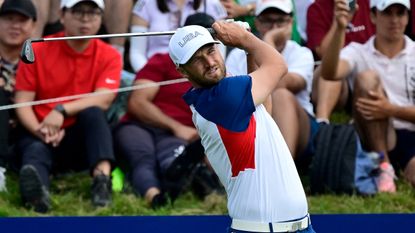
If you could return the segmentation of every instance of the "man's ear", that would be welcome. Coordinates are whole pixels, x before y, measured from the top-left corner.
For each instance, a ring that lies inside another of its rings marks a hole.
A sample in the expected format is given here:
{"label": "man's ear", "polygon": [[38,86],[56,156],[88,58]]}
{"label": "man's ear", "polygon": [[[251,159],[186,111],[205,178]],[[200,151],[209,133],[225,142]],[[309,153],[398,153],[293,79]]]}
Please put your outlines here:
{"label": "man's ear", "polygon": [[178,67],[176,68],[179,73],[181,73],[184,78],[188,78],[189,76],[188,72],[184,69],[182,67]]}
{"label": "man's ear", "polygon": [[[376,22],[376,16],[377,12],[374,12],[372,9],[370,12],[370,19],[373,24],[377,23]],[[376,9],[375,11],[377,11]]]}

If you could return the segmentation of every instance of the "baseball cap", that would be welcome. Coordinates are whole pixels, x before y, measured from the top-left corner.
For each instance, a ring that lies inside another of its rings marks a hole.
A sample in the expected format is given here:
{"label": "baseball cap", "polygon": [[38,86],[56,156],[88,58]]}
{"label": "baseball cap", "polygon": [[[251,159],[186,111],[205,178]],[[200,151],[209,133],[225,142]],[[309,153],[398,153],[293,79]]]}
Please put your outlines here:
{"label": "baseball cap", "polygon": [[257,16],[259,15],[265,10],[269,8],[275,8],[280,10],[288,14],[290,14],[293,12],[293,8],[292,1],[290,0],[257,0],[255,15]]}
{"label": "baseball cap", "polygon": [[173,62],[178,66],[187,63],[194,54],[199,49],[205,45],[213,43],[219,44],[219,41],[215,41],[207,29],[201,26],[197,25],[191,25],[189,26],[185,26],[176,30],[175,34],[171,38],[169,44],[169,54]]}
{"label": "baseball cap", "polygon": [[35,6],[31,0],[5,0],[1,6],[0,9],[0,15],[3,15],[9,13],[16,12],[26,16],[35,20],[37,19],[36,10]]}
{"label": "baseball cap", "polygon": [[185,21],[184,26],[193,25],[198,25],[207,28],[211,27],[214,22],[215,22],[214,18],[210,15],[202,12],[198,12],[194,14],[188,16]]}
{"label": "baseball cap", "polygon": [[394,4],[399,4],[405,6],[409,11],[410,9],[410,0],[371,0],[370,5],[372,7],[376,7],[379,11],[383,11],[388,7]]}
{"label": "baseball cap", "polygon": [[85,2],[87,1],[94,2],[97,6],[103,10],[105,7],[105,5],[103,0],[61,0],[61,8],[71,8],[75,5],[81,2]]}

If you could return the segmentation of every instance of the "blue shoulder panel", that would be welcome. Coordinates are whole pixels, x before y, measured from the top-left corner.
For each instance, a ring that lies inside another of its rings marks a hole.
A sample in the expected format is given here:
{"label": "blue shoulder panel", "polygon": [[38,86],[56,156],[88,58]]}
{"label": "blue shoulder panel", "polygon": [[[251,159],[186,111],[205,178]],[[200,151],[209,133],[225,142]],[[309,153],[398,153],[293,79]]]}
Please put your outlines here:
{"label": "blue shoulder panel", "polygon": [[212,87],[208,88],[193,89],[184,95],[184,98],[188,105],[193,105],[198,113],[206,119],[227,129],[232,131],[241,132],[245,130],[248,126],[250,118],[255,110],[255,106],[253,100],[251,91],[252,85],[251,77],[247,75],[239,76],[225,78],[216,85]]}

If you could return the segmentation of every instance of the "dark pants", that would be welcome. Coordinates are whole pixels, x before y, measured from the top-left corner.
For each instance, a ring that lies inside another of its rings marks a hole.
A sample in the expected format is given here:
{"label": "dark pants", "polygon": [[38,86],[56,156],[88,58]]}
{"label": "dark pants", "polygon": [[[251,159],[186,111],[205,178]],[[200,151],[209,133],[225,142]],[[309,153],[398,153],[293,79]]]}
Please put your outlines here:
{"label": "dark pants", "polygon": [[175,158],[175,153],[180,153],[180,148],[185,149],[186,141],[176,137],[170,132],[166,130],[145,125],[135,122],[126,122],[116,127],[114,131],[114,137],[117,154],[120,154],[121,159],[126,159],[131,171],[131,178],[133,187],[135,191],[144,196],[147,190],[152,187],[156,187],[162,190],[162,177]]}
{"label": "dark pants", "polygon": [[[8,151],[9,131],[9,114],[8,110],[0,110],[0,166],[5,166],[6,158]],[[0,106],[7,105],[9,101],[8,101],[5,90],[1,86],[0,89]]]}
{"label": "dark pants", "polygon": [[75,124],[67,128],[64,137],[59,146],[55,148],[50,145],[46,144],[42,141],[28,132],[24,130],[18,139],[18,149],[22,157],[22,165],[31,164],[36,168],[40,175],[43,184],[49,187],[49,174],[53,172],[70,170],[80,170],[88,168],[92,171],[99,162],[106,160],[113,162],[114,156],[111,132],[103,111],[96,107],[91,107],[82,111],[78,114]]}

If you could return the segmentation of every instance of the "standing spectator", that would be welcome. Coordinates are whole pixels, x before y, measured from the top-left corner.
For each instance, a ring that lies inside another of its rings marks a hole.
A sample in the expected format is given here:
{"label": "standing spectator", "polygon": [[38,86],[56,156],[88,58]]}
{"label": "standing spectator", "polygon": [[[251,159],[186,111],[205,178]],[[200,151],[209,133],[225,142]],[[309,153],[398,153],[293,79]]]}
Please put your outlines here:
{"label": "standing spectator", "polygon": [[273,48],[236,23],[216,21],[212,26],[216,33],[216,37],[226,45],[243,49],[252,56],[258,68],[248,75],[225,78],[226,70],[223,59],[217,47],[217,43],[205,28],[198,26],[189,26],[178,29],[170,40],[169,53],[173,61],[184,77],[188,78],[193,88],[185,94],[184,99],[193,112],[193,121],[200,135],[205,152],[226,190],[228,199],[228,211],[232,221],[230,232],[314,232],[309,220],[306,196],[289,150],[276,124],[265,109],[263,103],[272,93],[281,79],[287,73],[287,68],[281,55]]}
{"label": "standing spectator", "polygon": [[[299,46],[296,42],[290,40],[293,20],[293,6],[290,0],[271,0],[265,1],[259,0],[257,3],[258,9],[256,12],[256,17],[255,22],[260,38],[280,52],[288,66],[288,72],[279,82],[276,89],[272,95],[272,116],[276,121],[288,145],[293,156],[297,157],[305,152],[308,144],[311,143],[313,137],[317,130],[317,125],[314,119],[313,107],[310,101],[310,96],[314,62],[312,53],[308,48]],[[242,75],[247,74],[247,65],[245,52],[240,49],[233,49],[226,60],[226,66],[229,73],[233,75]]]}
{"label": "standing spectator", "polygon": [[[34,211],[43,212],[49,211],[50,206],[48,190],[49,186],[49,175],[53,172],[60,171],[72,168],[77,169],[89,168],[91,174],[93,178],[92,191],[92,205],[97,206],[105,206],[111,202],[111,181],[109,175],[111,171],[111,163],[114,159],[111,134],[109,126],[106,121],[104,113],[114,99],[115,94],[107,94],[100,96],[89,96],[70,101],[61,101],[39,105],[17,108],[17,114],[19,119],[24,127],[22,134],[19,138],[18,148],[22,156],[22,167],[20,171],[20,189],[23,201],[30,206],[34,206]],[[16,102],[20,103],[93,92],[98,92],[118,88],[120,80],[121,66],[121,57],[115,49],[99,40],[82,39],[47,43],[39,43],[32,45],[36,56],[36,63],[29,65],[20,63],[16,77]],[[79,36],[96,34],[101,24],[104,7],[104,0],[69,0],[61,2],[61,21],[64,26],[64,31],[52,36]]]}
{"label": "standing spectator", "polygon": [[[370,16],[376,27],[376,34],[365,43],[351,43],[343,49],[345,33],[348,25],[349,10],[346,0],[336,0],[335,11],[337,25],[332,38],[329,42],[326,53],[322,60],[321,71],[322,77],[329,80],[341,80],[346,78],[353,90],[353,115],[358,133],[366,150],[378,152],[383,160],[380,166],[381,172],[377,182],[379,192],[396,192],[396,187],[394,181],[395,174],[391,162],[396,162],[404,171],[405,176],[414,186],[415,182],[415,148],[413,142],[415,137],[414,112],[414,88],[411,84],[415,76],[415,67],[412,62],[415,54],[415,43],[403,34],[409,20],[410,0],[376,0],[372,2],[373,6]],[[392,153],[387,153],[392,149]]]}
{"label": "standing spectator", "polygon": [[[29,38],[34,28],[37,17],[35,8],[31,0],[7,0],[0,6],[0,105],[6,105],[14,103],[13,97],[15,82],[15,76],[21,48],[25,40]],[[13,140],[9,137],[16,133],[15,132],[16,121],[14,111],[2,110],[4,111],[0,111],[0,173],[4,173],[6,171],[3,169],[6,165],[6,160],[8,160],[9,154],[10,142]],[[0,179],[5,178],[5,174],[0,174]],[[0,191],[4,189],[6,187],[0,187]],[[5,182],[0,182],[0,183],[5,184]]]}
{"label": "standing spectator", "polygon": [[[197,12],[203,12],[210,15],[215,19],[223,19],[227,16],[226,11],[219,0],[186,0],[182,1],[164,0],[138,0],[133,8],[131,26],[131,31],[134,32],[161,31],[172,31],[183,25],[188,16]],[[146,37],[133,37],[129,40],[131,41],[129,54],[130,56],[130,63],[135,72],[139,71],[146,63],[148,59],[157,53],[167,53],[169,37],[162,36],[160,37],[153,37],[149,39]]]}

